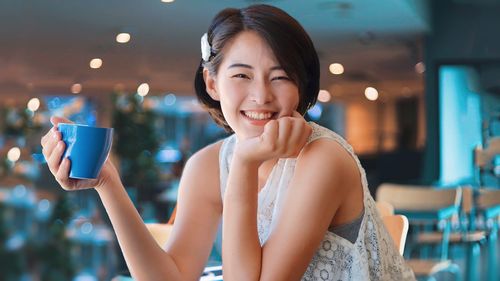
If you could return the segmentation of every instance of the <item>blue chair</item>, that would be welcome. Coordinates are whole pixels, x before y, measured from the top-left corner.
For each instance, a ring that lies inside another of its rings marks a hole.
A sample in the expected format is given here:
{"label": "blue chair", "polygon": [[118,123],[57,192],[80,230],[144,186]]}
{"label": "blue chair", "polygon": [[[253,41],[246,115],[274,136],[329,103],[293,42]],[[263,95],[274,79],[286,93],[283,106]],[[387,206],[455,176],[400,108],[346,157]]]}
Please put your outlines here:
{"label": "blue chair", "polygon": [[453,217],[458,217],[462,189],[459,187],[451,189],[439,189],[431,187],[407,185],[387,184],[381,184],[377,190],[376,195],[377,201],[382,201],[387,202],[393,206],[396,214],[400,214],[406,216],[412,226],[423,226],[427,228],[437,226],[441,229],[442,233],[440,247],[440,257],[437,259],[422,259],[406,258],[408,264],[412,269],[419,280],[435,280],[434,275],[440,272],[449,272],[453,273],[457,280],[461,280],[461,275],[459,267],[448,259],[448,251],[451,229],[451,222]]}
{"label": "blue chair", "polygon": [[[466,251],[466,265],[465,272],[466,280],[479,280],[478,272],[481,246],[486,240],[486,235],[485,231],[475,229],[476,212],[472,187],[466,186],[462,188],[462,193],[460,213],[460,217],[457,221],[458,227],[455,228],[450,234],[449,240],[450,246],[458,246],[465,247]],[[441,244],[443,233],[432,231],[421,233],[417,238],[417,245],[426,245],[435,246]]]}
{"label": "blue chair", "polygon": [[478,214],[482,216],[484,220],[484,227],[486,231],[488,252],[487,273],[487,280],[491,281],[495,281],[500,279],[497,268],[498,266],[498,244],[497,246],[500,216],[500,190],[496,189],[485,189],[480,190],[477,200],[477,208]]}

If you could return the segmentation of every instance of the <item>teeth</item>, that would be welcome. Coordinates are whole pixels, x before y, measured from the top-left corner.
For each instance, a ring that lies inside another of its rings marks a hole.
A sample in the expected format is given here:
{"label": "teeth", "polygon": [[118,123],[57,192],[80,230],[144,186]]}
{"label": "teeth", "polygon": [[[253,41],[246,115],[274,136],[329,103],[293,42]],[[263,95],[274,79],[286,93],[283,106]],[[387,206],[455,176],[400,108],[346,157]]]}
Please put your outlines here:
{"label": "teeth", "polygon": [[268,113],[250,112],[246,112],[245,110],[244,114],[248,117],[252,119],[261,120],[267,119],[271,118],[272,114],[273,113]]}

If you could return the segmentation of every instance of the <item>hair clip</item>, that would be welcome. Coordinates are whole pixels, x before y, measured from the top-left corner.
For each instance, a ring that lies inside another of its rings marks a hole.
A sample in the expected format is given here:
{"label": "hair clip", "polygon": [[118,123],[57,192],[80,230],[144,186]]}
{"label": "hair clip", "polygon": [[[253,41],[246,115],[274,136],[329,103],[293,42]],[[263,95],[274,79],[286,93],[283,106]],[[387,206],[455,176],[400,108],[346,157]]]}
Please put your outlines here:
{"label": "hair clip", "polygon": [[201,49],[202,59],[206,62],[208,62],[210,58],[211,54],[211,47],[208,41],[208,36],[206,32],[201,38]]}

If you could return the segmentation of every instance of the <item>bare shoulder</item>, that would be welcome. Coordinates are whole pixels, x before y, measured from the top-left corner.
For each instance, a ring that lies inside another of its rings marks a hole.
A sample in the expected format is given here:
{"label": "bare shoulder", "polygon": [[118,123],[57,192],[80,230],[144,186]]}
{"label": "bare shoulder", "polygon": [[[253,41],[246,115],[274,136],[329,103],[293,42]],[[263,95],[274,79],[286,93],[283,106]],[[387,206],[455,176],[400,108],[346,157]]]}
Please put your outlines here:
{"label": "bare shoulder", "polygon": [[205,147],[193,154],[187,161],[182,175],[180,189],[179,197],[184,193],[194,191],[198,194],[193,196],[202,196],[206,198],[210,198],[213,203],[220,203],[220,195],[219,164],[219,153],[222,142],[222,140]]}
{"label": "bare shoulder", "polygon": [[202,169],[211,168],[218,168],[219,152],[223,142],[223,140],[221,140],[206,146],[195,153],[187,160],[186,166],[191,166],[191,168],[204,168]]}
{"label": "bare shoulder", "polygon": [[329,171],[331,173],[321,173],[325,176],[335,176],[331,172],[335,171],[348,174],[349,175],[359,176],[359,169],[354,159],[346,149],[341,144],[334,140],[327,138],[321,138],[307,144],[301,152],[297,160],[298,167],[307,171],[317,170],[318,172]]}
{"label": "bare shoulder", "polygon": [[334,140],[327,138],[320,138],[306,145],[297,159],[296,167],[294,177],[296,183],[294,187],[297,194],[305,196],[310,196],[317,206],[325,206],[330,205],[337,209],[331,213],[332,217],[331,226],[338,225],[351,221],[358,216],[363,207],[363,195],[362,180],[359,168],[355,160],[352,156],[341,144]]}

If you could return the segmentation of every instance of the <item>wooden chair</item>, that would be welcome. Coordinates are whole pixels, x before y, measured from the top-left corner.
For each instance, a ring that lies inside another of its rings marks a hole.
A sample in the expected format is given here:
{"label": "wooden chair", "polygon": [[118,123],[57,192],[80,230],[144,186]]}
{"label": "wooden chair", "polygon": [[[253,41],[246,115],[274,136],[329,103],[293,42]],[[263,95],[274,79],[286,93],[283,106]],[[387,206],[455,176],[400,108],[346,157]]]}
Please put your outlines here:
{"label": "wooden chair", "polygon": [[376,201],[376,206],[378,211],[381,216],[382,217],[394,215],[394,208],[390,203],[383,201]]}
{"label": "wooden chair", "polygon": [[394,206],[395,214],[401,214],[407,217],[411,224],[419,225],[443,225],[443,234],[441,242],[441,254],[440,258],[436,260],[428,259],[407,259],[407,262],[419,279],[433,279],[433,275],[439,272],[446,271],[453,273],[459,281],[461,279],[460,270],[457,265],[448,260],[448,248],[452,217],[457,215],[461,196],[461,188],[447,189],[438,189],[430,187],[389,184],[383,184],[377,189],[376,196],[377,201],[384,201]]}
{"label": "wooden chair", "polygon": [[172,225],[171,224],[161,223],[146,223],[145,225],[153,237],[160,247],[163,247],[167,241],[170,233],[172,229]]}
{"label": "wooden chair", "polygon": [[401,215],[387,215],[382,217],[383,222],[395,244],[401,255],[403,255],[405,243],[409,225],[408,220],[405,216]]}
{"label": "wooden chair", "polygon": [[[147,223],[146,226],[158,244],[163,247],[167,241],[170,233],[173,227],[176,215],[176,206],[173,211],[170,217],[168,222],[164,224],[158,223]],[[222,280],[222,265],[215,266],[206,266],[203,272],[203,276],[200,277],[199,281],[218,280]],[[132,279],[122,277],[124,276],[120,276],[112,281],[127,281]]]}
{"label": "wooden chair", "polygon": [[147,223],[145,224],[147,228],[155,240],[159,245],[161,247],[163,247],[167,241],[170,233],[172,229],[176,214],[176,207],[175,207],[167,223]]}
{"label": "wooden chair", "polygon": [[[496,156],[500,154],[500,137],[496,136],[488,140],[486,149],[481,146],[477,146],[474,150],[474,164],[479,170],[478,181],[480,185],[484,185],[483,178],[483,174],[487,173],[495,175],[494,168],[492,164],[493,160]],[[496,175],[497,185],[500,179]]]}

